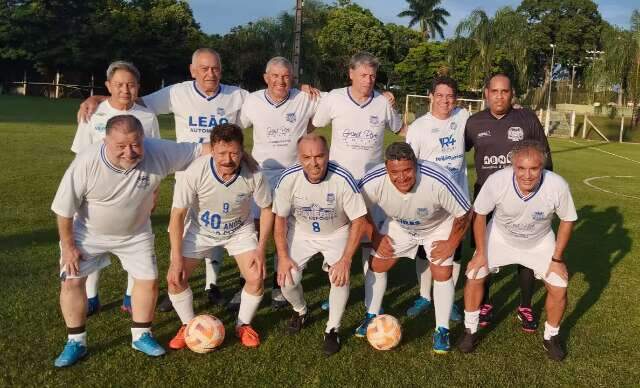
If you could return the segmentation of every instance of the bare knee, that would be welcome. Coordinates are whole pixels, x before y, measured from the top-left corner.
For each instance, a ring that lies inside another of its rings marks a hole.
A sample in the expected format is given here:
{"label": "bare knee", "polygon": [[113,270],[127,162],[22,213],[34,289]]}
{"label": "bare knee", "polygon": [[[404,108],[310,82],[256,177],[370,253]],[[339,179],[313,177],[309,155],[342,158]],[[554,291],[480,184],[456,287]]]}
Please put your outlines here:
{"label": "bare knee", "polygon": [[147,280],[135,279],[134,277],[134,287],[138,290],[140,290],[144,292],[156,292],[158,289],[158,284],[157,279]]}
{"label": "bare knee", "polygon": [[387,272],[394,266],[398,259],[392,258],[383,259],[376,257],[372,256],[369,261],[369,268],[374,272],[380,273]]}
{"label": "bare knee", "polygon": [[452,267],[451,265],[447,266],[443,266],[432,264],[430,264],[430,267],[432,274],[433,279],[441,282],[446,281],[450,279],[452,275]]}
{"label": "bare knee", "polygon": [[68,278],[61,282],[61,291],[64,292],[71,292],[81,290],[85,287],[86,277],[82,278]]}
{"label": "bare knee", "polygon": [[547,284],[547,297],[551,300],[555,302],[562,302],[566,300],[567,293],[567,289],[563,287],[554,286],[550,285]]}
{"label": "bare knee", "polygon": [[249,293],[255,295],[262,295],[264,288],[264,281],[258,272],[259,271],[250,271],[249,273],[245,274],[244,279],[245,277],[245,284],[244,289]]}

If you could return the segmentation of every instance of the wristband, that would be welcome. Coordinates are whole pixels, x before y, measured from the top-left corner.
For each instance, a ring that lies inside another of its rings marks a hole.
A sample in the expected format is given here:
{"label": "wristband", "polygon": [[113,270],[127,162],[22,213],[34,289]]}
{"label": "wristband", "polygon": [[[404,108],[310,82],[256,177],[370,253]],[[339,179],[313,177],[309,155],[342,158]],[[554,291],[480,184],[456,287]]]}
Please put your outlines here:
{"label": "wristband", "polygon": [[552,255],[551,261],[554,262],[559,263],[563,263],[565,262],[561,259],[557,259],[553,256]]}

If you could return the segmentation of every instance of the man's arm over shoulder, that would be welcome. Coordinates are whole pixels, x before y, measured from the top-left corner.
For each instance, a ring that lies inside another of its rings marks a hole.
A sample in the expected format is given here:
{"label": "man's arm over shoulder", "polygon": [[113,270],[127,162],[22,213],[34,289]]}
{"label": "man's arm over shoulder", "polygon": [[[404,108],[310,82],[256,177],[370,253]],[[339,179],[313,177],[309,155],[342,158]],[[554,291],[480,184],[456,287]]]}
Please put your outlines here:
{"label": "man's arm over shoulder", "polygon": [[157,115],[164,114],[168,114],[173,112],[172,95],[172,90],[179,85],[170,85],[148,95],[142,97],[142,102],[144,106],[145,106],[155,114]]}

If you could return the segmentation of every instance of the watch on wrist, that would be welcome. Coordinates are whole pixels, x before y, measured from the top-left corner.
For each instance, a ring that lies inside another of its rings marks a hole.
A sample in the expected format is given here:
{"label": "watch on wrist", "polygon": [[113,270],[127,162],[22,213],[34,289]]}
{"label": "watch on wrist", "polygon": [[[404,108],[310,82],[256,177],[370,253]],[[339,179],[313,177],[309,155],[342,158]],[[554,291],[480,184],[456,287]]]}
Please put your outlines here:
{"label": "watch on wrist", "polygon": [[561,259],[558,259],[553,256],[552,255],[552,259],[551,257],[552,262],[560,263],[564,263],[565,262]]}

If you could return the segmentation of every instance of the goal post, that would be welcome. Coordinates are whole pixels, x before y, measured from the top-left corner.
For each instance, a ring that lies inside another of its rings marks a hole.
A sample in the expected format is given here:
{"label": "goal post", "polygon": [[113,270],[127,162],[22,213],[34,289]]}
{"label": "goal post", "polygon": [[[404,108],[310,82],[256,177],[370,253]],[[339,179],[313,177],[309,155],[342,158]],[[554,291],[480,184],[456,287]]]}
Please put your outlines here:
{"label": "goal post", "polygon": [[[411,124],[416,119],[431,111],[431,96],[410,94],[406,96],[404,114],[405,124]],[[485,109],[485,101],[482,99],[478,99],[458,98],[456,101],[456,105],[466,109],[471,113],[475,113]]]}

